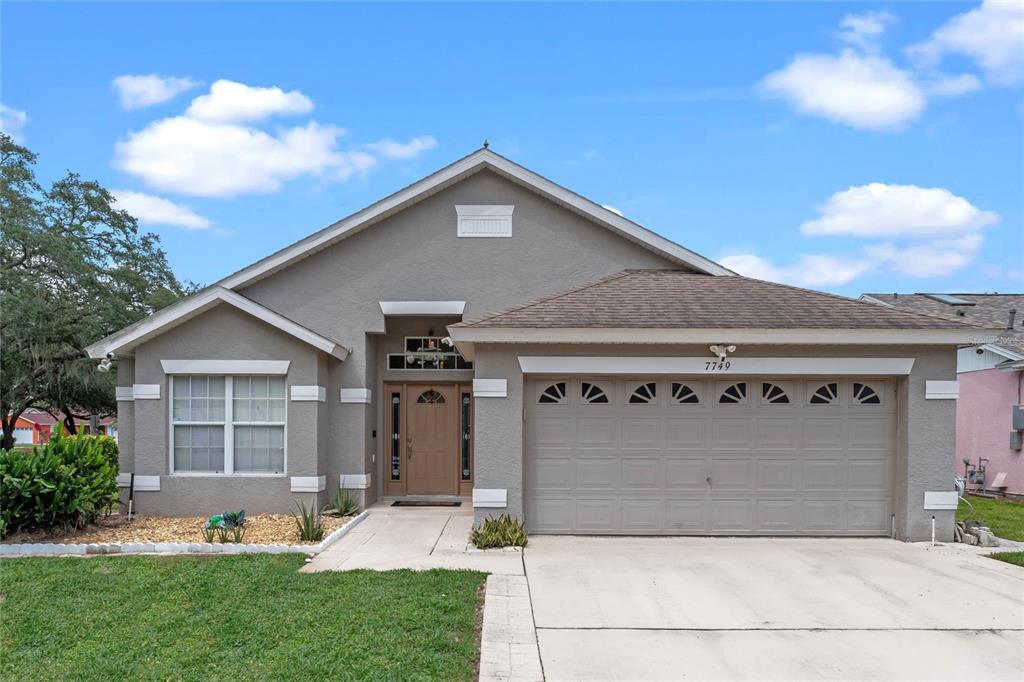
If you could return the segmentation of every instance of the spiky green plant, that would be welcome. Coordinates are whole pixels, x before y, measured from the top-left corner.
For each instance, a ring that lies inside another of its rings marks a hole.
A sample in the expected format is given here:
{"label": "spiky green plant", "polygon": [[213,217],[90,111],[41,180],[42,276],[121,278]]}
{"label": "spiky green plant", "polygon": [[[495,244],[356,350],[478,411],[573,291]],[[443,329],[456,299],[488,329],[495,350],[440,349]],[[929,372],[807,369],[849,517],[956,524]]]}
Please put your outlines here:
{"label": "spiky green plant", "polygon": [[321,511],[325,515],[335,517],[340,517],[351,516],[359,513],[359,505],[357,499],[346,490],[339,488],[328,506]]}
{"label": "spiky green plant", "polygon": [[471,541],[477,548],[482,549],[506,547],[513,546],[526,547],[528,540],[522,520],[512,518],[506,513],[496,518],[492,517],[484,520],[481,524],[473,529],[471,535]]}
{"label": "spiky green plant", "polygon": [[299,511],[298,516],[292,515],[296,522],[298,532],[299,540],[305,542],[318,542],[323,539],[326,533],[321,510],[315,503],[310,507],[299,501],[294,501]]}

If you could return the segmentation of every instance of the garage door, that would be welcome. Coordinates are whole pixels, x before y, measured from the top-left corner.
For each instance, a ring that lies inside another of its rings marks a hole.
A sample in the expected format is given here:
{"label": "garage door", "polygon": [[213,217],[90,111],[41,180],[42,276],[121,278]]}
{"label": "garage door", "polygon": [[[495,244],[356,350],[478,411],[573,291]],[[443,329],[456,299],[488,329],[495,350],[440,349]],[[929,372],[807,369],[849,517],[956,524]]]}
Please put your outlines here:
{"label": "garage door", "polygon": [[895,442],[895,387],[888,381],[872,379],[678,378],[576,378],[533,379],[527,382],[526,520],[529,531],[542,533],[617,534],[824,535],[887,535],[890,531]]}

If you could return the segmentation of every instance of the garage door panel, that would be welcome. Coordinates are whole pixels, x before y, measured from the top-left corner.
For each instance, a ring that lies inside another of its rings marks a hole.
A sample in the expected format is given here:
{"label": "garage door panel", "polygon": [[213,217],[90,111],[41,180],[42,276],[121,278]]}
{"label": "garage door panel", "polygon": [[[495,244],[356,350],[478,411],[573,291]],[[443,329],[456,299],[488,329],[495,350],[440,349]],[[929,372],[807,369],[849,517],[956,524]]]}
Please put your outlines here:
{"label": "garage door panel", "polygon": [[803,489],[809,491],[841,491],[845,485],[845,459],[834,458],[836,459],[825,459],[805,460],[803,469],[804,477],[804,484]]}
{"label": "garage door panel", "polygon": [[581,417],[576,420],[576,433],[575,440],[577,448],[609,449],[616,448],[619,444],[618,434],[620,421],[609,418],[587,418]]}
{"label": "garage door panel", "polygon": [[799,529],[800,505],[798,500],[792,499],[763,499],[757,501],[757,518],[756,529],[761,532],[768,533],[791,532]]}
{"label": "garage door panel", "polygon": [[[548,388],[564,381],[566,397],[527,404],[526,505],[530,532],[599,534],[836,535],[887,535],[890,529],[896,405],[887,381],[862,382],[855,396],[852,380],[795,379],[784,382],[758,378],[698,379],[612,379],[606,378],[534,381],[526,395],[552,395]],[[700,402],[688,391],[674,389],[675,384],[696,387]],[[605,396],[601,401],[588,403],[586,396]]]}
{"label": "garage door panel", "polygon": [[753,417],[712,417],[712,438],[711,449],[718,450],[751,449],[754,445],[755,440],[754,435],[755,421]]}
{"label": "garage door panel", "polygon": [[748,498],[738,498],[732,499],[725,498],[721,499],[710,500],[711,532],[749,532],[753,527],[752,519],[753,501]]}
{"label": "garage door panel", "polygon": [[576,503],[576,528],[583,532],[606,533],[620,531],[618,513],[619,507],[618,498],[608,498],[577,498]]}
{"label": "garage door panel", "polygon": [[805,418],[803,423],[802,440],[803,448],[809,450],[842,450],[845,437],[845,420],[841,417],[828,417],[813,416]]}
{"label": "garage door panel", "polygon": [[883,532],[887,531],[891,523],[888,501],[883,499],[851,499],[846,502],[847,531],[864,533]]}
{"label": "garage door panel", "polygon": [[621,461],[621,481],[623,490],[640,489],[649,489],[656,490],[661,488],[664,484],[664,467],[663,460],[659,458],[633,457],[624,457]]}
{"label": "garage door panel", "polygon": [[632,499],[626,498],[621,500],[621,512],[622,530],[632,532],[653,532],[664,528],[664,516],[663,511],[664,505],[661,500],[643,499]]}
{"label": "garage door panel", "polygon": [[619,477],[618,472],[620,464],[620,460],[616,458],[605,458],[581,457],[576,460],[577,489],[585,490],[614,490],[619,488]]}
{"label": "garage door panel", "polygon": [[729,459],[713,458],[708,463],[711,480],[711,485],[714,490],[755,490],[755,463],[753,459]]}
{"label": "garage door panel", "polygon": [[622,447],[626,449],[662,449],[664,441],[664,420],[656,417],[647,418],[622,418],[621,423]]}
{"label": "garage door panel", "polygon": [[538,457],[533,460],[530,472],[530,487],[535,490],[549,490],[570,491],[576,487],[575,470],[575,459],[568,457]]}
{"label": "garage door panel", "polygon": [[800,472],[798,462],[794,459],[758,459],[757,464],[757,491],[795,491],[799,490]]}
{"label": "garage door panel", "polygon": [[843,511],[844,503],[842,499],[805,499],[802,505],[803,511],[802,516],[804,520],[802,530],[814,533],[837,534],[843,531]]}
{"label": "garage door panel", "polygon": [[576,429],[575,420],[570,417],[556,417],[548,418],[540,417],[532,422],[530,432],[531,438],[530,443],[533,447],[546,448],[561,448],[568,449],[575,446],[575,437]]}
{"label": "garage door panel", "polygon": [[706,490],[707,465],[705,458],[695,459],[672,458],[665,461],[665,485],[668,490]]}
{"label": "garage door panel", "polygon": [[702,533],[707,531],[707,502],[703,497],[699,499],[673,499],[667,500],[665,509],[666,513],[665,529],[670,532],[689,533]]}
{"label": "garage door panel", "polygon": [[802,427],[799,418],[793,417],[759,417],[756,426],[757,431],[756,446],[758,450],[795,450],[800,447]]}
{"label": "garage door panel", "polygon": [[848,420],[848,448],[852,450],[867,450],[888,451],[893,422],[887,417],[853,417]]}
{"label": "garage door panel", "polygon": [[700,417],[698,418],[671,418],[667,420],[666,429],[666,449],[685,450],[693,449],[706,450],[708,446],[707,435],[708,437],[707,418]]}
{"label": "garage door panel", "polygon": [[887,490],[890,477],[890,462],[886,459],[851,459],[848,463],[848,489],[856,491],[872,491]]}

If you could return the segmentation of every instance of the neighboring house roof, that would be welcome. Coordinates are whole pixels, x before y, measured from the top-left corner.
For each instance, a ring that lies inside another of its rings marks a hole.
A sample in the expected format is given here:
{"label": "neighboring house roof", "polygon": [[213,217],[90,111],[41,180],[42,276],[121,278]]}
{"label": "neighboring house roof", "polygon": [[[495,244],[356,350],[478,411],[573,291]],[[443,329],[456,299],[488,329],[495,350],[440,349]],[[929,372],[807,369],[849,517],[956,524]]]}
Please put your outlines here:
{"label": "neighboring house roof", "polygon": [[[451,325],[448,329],[457,343],[516,341],[680,343],[714,341],[756,343],[970,343],[971,337],[991,337],[993,332],[981,327],[926,314],[892,309],[831,294],[737,276],[718,277],[668,270],[627,270],[611,276],[484,317]],[[516,335],[515,330],[532,333]]]}
{"label": "neighboring house roof", "polygon": [[125,328],[87,347],[88,356],[95,358],[103,358],[109,353],[127,353],[142,343],[223,303],[233,306],[310,345],[343,360],[347,357],[350,351],[339,343],[321,335],[233,291],[213,285]]}
{"label": "neighboring house roof", "polygon": [[[975,324],[999,331],[992,343],[984,344],[987,349],[1011,360],[1024,360],[1024,294],[921,293],[907,294],[891,294],[871,293],[861,295],[861,300],[883,305],[898,310],[912,311]],[[1013,329],[1009,328],[1010,312],[1015,310]]]}
{"label": "neighboring house roof", "polygon": [[[59,422],[54,416],[47,412],[33,408],[29,408],[22,412],[19,418],[34,424],[42,426],[52,426]],[[117,420],[115,416],[100,417],[99,424],[105,426],[116,424]],[[75,419],[76,424],[89,424],[89,419]]]}

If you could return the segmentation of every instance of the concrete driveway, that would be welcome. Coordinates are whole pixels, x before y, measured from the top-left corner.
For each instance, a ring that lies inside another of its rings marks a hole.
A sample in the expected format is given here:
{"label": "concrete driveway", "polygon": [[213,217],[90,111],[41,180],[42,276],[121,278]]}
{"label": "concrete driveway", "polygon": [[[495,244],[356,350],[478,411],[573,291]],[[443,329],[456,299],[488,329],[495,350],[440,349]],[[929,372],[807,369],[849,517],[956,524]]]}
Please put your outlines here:
{"label": "concrete driveway", "polygon": [[1021,679],[1024,675],[1024,569],[989,559],[962,545],[933,547],[885,540],[802,539],[620,538],[546,537],[532,537],[525,553],[525,565],[544,674],[548,680],[788,679]]}

